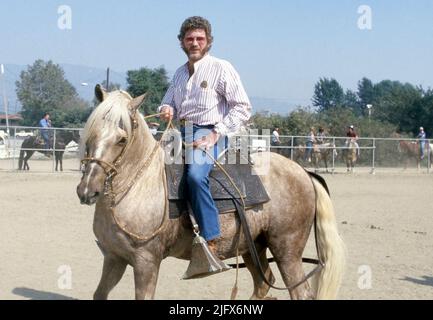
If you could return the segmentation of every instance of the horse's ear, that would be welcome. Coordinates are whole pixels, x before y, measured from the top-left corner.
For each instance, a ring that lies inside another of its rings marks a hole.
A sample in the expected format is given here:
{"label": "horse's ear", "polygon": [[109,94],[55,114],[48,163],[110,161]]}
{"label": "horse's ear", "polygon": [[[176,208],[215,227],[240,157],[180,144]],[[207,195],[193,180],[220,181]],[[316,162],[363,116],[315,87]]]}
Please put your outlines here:
{"label": "horse's ear", "polygon": [[133,113],[142,105],[148,96],[149,94],[147,93],[145,93],[135,98],[130,102],[129,107],[130,111]]}
{"label": "horse's ear", "polygon": [[99,84],[98,83],[95,87],[95,95],[97,99],[100,103],[105,100],[108,94],[107,93],[105,89]]}

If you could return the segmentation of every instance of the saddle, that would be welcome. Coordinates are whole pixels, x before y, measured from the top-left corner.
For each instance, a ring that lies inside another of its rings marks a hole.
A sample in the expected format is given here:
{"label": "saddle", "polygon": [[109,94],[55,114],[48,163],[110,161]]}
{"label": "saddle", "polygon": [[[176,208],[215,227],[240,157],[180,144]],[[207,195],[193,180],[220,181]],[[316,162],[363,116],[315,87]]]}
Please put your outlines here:
{"label": "saddle", "polygon": [[[232,179],[240,191],[245,203],[246,209],[250,209],[268,202],[270,199],[261,181],[259,176],[254,173],[253,165],[247,164],[226,164],[222,166]],[[175,219],[184,213],[188,213],[188,207],[185,195],[186,185],[184,170],[184,164],[166,164],[165,168],[168,190],[169,210],[171,219]],[[239,203],[240,196],[238,192],[221,169],[215,166],[210,173],[209,178],[210,190],[216,206],[220,214],[235,212]]]}

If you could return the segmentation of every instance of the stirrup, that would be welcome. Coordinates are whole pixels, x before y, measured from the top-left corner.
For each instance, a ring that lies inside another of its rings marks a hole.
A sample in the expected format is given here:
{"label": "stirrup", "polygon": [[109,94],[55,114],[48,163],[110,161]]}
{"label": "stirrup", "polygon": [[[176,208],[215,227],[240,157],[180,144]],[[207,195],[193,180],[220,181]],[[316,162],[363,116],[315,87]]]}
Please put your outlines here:
{"label": "stirrup", "polygon": [[232,269],[231,267],[226,264],[213,254],[213,253],[209,248],[205,239],[197,233],[193,240],[190,263],[187,270],[182,278],[184,280],[201,278],[226,271]]}

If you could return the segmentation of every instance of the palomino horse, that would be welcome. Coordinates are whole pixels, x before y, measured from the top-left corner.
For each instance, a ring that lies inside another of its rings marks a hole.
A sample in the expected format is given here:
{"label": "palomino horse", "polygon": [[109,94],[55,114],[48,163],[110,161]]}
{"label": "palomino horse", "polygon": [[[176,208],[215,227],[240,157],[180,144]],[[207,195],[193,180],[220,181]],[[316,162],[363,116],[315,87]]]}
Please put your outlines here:
{"label": "palomino horse", "polygon": [[[18,165],[19,170],[30,170],[28,163],[28,161],[36,151],[44,154],[48,156],[52,154],[50,151],[46,150],[45,142],[39,141],[37,136],[29,136],[22,142],[21,147]],[[58,130],[56,132],[55,149],[54,154],[56,163],[55,170],[58,171],[58,166],[60,163],[60,171],[63,171],[63,156],[65,147],[72,141],[79,143],[80,139],[79,132],[75,130],[71,131]],[[52,137],[50,140],[50,145],[54,144]]]}
{"label": "palomino horse", "polygon": [[[182,259],[190,259],[192,246],[192,229],[188,214],[175,219],[169,218],[164,158],[165,152],[153,137],[144,119],[137,110],[144,100],[145,95],[133,99],[124,90],[107,93],[97,86],[94,91],[101,102],[93,112],[86,124],[82,143],[86,153],[85,164],[82,178],[77,188],[77,194],[82,204],[96,204],[93,228],[104,256],[102,275],[94,296],[95,299],[106,299],[109,293],[120,280],[128,264],[133,267],[135,286],[136,299],[154,298],[160,265],[163,259],[170,256]],[[276,153],[261,152],[252,157],[257,170],[268,166],[268,174],[261,176],[271,200],[258,209],[246,210],[246,217],[266,276],[271,283],[275,281],[265,253],[268,247],[274,257],[286,286],[292,286],[303,278],[302,255],[314,221],[317,220],[318,253],[325,265],[318,275],[316,293],[306,281],[289,292],[292,299],[335,298],[341,281],[345,257],[344,245],[338,233],[336,219],[331,201],[324,187],[318,180],[310,177],[299,165]],[[220,214],[221,236],[217,241],[217,255],[226,258],[236,257],[237,247],[254,279],[254,291],[251,298],[264,299],[270,288],[252,265],[252,259],[244,236],[239,237],[240,225],[235,213]]]}
{"label": "palomino horse", "polygon": [[332,154],[335,158],[338,154],[337,153],[335,144],[331,143],[324,143],[322,144],[314,144],[313,147],[312,160],[316,170],[318,170],[320,165],[320,162],[323,161],[325,166],[326,172],[328,172],[328,159]]}
{"label": "palomino horse", "polygon": [[347,168],[347,172],[353,172],[354,170],[355,164],[357,160],[357,152],[358,148],[355,140],[353,139],[347,139],[345,143],[345,147],[343,150],[343,157],[346,163]]}

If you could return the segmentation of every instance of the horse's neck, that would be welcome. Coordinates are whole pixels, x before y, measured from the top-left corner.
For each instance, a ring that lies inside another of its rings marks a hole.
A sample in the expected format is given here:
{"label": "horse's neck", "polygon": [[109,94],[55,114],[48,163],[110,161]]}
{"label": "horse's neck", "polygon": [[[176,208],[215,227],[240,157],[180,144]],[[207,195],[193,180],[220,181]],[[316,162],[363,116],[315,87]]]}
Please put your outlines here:
{"label": "horse's neck", "polygon": [[152,164],[152,169],[158,169],[161,161],[154,153],[152,159],[148,161],[151,156],[153,151],[156,146],[157,142],[146,128],[140,125],[135,131],[131,144],[127,146],[127,150],[123,156],[118,169],[118,175],[116,176],[115,183],[119,186],[128,184],[137,174],[141,170],[145,170],[143,166]]}

